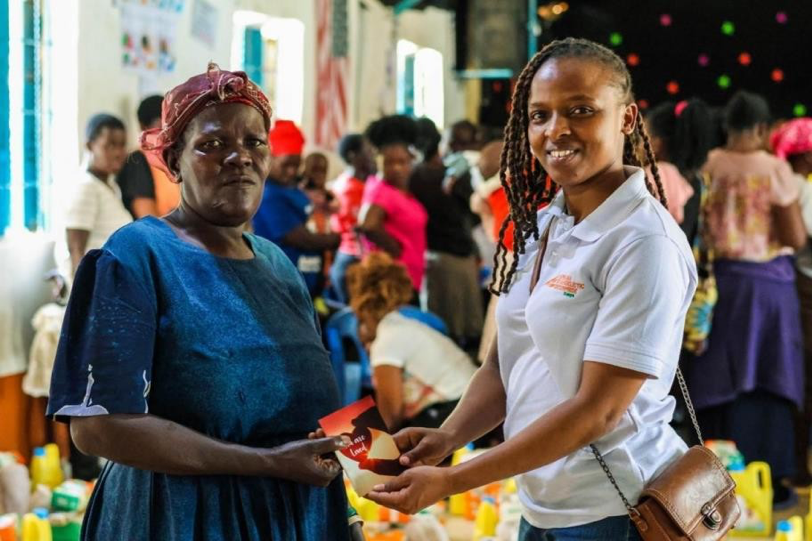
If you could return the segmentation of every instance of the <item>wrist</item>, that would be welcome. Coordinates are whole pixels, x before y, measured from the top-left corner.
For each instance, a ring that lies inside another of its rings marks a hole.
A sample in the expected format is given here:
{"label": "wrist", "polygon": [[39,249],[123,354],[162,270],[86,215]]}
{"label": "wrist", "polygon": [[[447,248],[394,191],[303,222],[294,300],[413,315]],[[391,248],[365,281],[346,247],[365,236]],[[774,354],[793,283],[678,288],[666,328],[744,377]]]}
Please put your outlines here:
{"label": "wrist", "polygon": [[470,484],[466,479],[466,470],[462,465],[452,466],[453,467],[443,468],[445,472],[447,490],[450,495],[460,494],[472,489],[477,485],[469,486]]}

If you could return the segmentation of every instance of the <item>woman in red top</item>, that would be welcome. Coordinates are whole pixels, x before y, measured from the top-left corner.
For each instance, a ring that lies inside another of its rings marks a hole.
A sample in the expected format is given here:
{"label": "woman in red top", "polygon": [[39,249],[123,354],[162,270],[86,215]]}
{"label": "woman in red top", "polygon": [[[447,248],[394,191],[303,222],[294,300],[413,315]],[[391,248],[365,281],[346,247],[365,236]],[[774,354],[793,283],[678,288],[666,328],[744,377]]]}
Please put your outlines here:
{"label": "woman in red top", "polygon": [[348,167],[333,183],[332,190],[338,202],[338,211],[330,216],[330,224],[332,231],[341,234],[341,242],[330,271],[330,279],[336,299],[344,303],[349,302],[346,287],[346,277],[347,267],[360,260],[361,250],[355,228],[357,224],[366,182],[368,178],[377,172],[372,148],[368,140],[361,134],[348,134],[342,138],[339,144],[338,151]]}

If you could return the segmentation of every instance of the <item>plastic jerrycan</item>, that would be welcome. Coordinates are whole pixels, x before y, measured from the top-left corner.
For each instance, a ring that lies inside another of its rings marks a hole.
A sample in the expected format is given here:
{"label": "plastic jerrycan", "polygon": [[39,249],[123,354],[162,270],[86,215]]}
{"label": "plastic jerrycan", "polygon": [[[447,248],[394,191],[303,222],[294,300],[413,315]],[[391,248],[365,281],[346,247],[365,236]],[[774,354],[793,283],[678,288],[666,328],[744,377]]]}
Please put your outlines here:
{"label": "plastic jerrycan", "polygon": [[34,512],[25,514],[22,520],[22,534],[21,541],[52,541],[52,532],[50,524],[47,518],[47,510],[41,509],[35,509]]}
{"label": "plastic jerrycan", "polygon": [[[465,494],[456,494],[451,496],[450,495],[448,511],[451,515],[460,516],[464,516],[468,509],[468,500]],[[467,446],[459,449],[453,453],[451,465],[455,466],[461,463],[472,450],[472,446]]]}
{"label": "plastic jerrycan", "polygon": [[794,516],[787,520],[780,521],[777,526],[775,541],[803,541],[803,520],[798,516]]}
{"label": "plastic jerrycan", "polygon": [[737,527],[732,534],[738,537],[761,537],[770,535],[772,527],[772,508],[773,492],[770,467],[766,462],[752,462],[745,468],[733,469],[729,472],[736,484],[736,494],[743,499],[748,509],[754,512],[760,518],[764,525],[764,529],[748,529]]}
{"label": "plastic jerrycan", "polygon": [[499,520],[494,499],[491,497],[484,497],[476,513],[473,541],[478,541],[482,539],[490,538],[496,535],[496,530]]}

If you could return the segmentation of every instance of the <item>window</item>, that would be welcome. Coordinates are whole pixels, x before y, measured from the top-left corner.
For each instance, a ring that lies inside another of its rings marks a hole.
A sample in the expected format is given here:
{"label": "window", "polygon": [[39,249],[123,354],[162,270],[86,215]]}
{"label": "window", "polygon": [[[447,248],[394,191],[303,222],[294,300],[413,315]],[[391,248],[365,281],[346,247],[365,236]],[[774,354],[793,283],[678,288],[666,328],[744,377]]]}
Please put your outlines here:
{"label": "window", "polygon": [[[234,15],[234,42],[232,46],[232,66],[246,72],[249,78],[260,86],[269,98],[276,118],[291,120],[301,126],[304,102],[304,24],[298,19],[270,17],[256,12],[237,11]],[[279,74],[284,74],[284,84],[281,84]]]}
{"label": "window", "polygon": [[444,78],[442,54],[437,50],[429,48],[421,48],[407,40],[399,40],[397,44],[397,93],[396,108],[398,113],[418,117],[428,117],[441,129],[444,125],[444,91],[443,84]]}
{"label": "window", "polygon": [[50,0],[0,0],[0,235],[9,227],[23,227],[33,230],[44,226],[44,216],[40,202],[46,163],[43,159],[42,114],[42,62],[45,42],[43,38],[43,6]]}
{"label": "window", "polygon": [[0,0],[0,236],[4,232],[10,221],[10,201],[11,197],[10,184],[11,173],[10,166],[10,157],[9,102],[9,0]]}

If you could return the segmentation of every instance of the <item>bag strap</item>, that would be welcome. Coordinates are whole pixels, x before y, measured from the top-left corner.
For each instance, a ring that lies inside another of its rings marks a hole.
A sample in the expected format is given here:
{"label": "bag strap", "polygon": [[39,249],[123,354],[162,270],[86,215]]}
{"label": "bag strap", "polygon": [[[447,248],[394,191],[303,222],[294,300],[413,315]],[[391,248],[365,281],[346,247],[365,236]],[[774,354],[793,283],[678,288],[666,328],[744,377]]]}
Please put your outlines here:
{"label": "bag strap", "polygon": [[[676,377],[690,417],[698,438],[700,445],[704,445],[704,441],[696,415],[695,409],[692,402],[683,373],[678,366],[676,372]],[[591,450],[618,494],[627,510],[633,519],[640,514],[630,503],[620,488],[610,469],[606,463],[602,455],[594,444],[590,444]],[[533,273],[531,277],[530,288],[531,294],[540,277],[541,266],[546,252],[550,231],[552,224],[551,220],[542,236],[539,240],[539,246],[538,255],[534,264]]]}
{"label": "bag strap", "polygon": [[539,241],[539,247],[537,257],[535,261],[530,283],[530,292],[532,293],[540,277],[541,265],[547,248],[550,231],[552,224],[552,220],[551,220]]}

